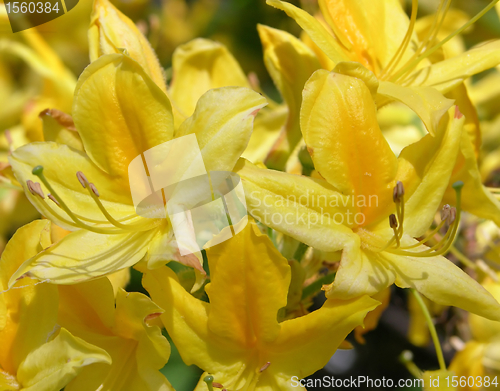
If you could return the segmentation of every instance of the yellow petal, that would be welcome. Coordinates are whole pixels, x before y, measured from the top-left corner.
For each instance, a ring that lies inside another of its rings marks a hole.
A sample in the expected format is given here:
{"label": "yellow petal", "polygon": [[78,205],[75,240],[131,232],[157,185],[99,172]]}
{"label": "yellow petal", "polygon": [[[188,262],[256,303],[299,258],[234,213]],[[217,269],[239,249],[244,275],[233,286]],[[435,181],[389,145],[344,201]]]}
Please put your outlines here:
{"label": "yellow petal", "polygon": [[20,366],[17,375],[18,380],[26,391],[51,391],[61,389],[68,383],[86,366],[97,363],[102,363],[111,364],[111,359],[105,351],[78,338],[73,336],[66,329],[61,329],[56,338],[30,353]]}
{"label": "yellow petal", "polygon": [[392,189],[397,167],[397,161],[378,125],[376,115],[376,108],[369,90],[361,80],[356,78],[321,70],[314,73],[306,84],[304,91],[304,99],[301,111],[301,128],[316,170],[331,184],[345,194],[365,197],[367,201],[373,194],[379,198],[377,204],[360,208],[366,219],[366,224],[378,217],[377,207],[392,202]]}
{"label": "yellow petal", "polygon": [[195,109],[198,99],[206,92],[210,89],[231,86],[249,87],[249,84],[240,66],[226,47],[219,43],[205,39],[198,38],[186,44],[179,46],[174,53],[172,58],[173,78],[170,89],[170,93],[173,101],[182,114],[187,117],[192,115]]}
{"label": "yellow petal", "polygon": [[114,294],[116,295],[120,288],[125,289],[128,284],[129,284],[131,276],[130,273],[130,268],[126,268],[111,274],[107,276],[111,283],[113,287]]}
{"label": "yellow petal", "polygon": [[[231,239],[211,248],[207,249],[207,257],[210,265],[211,281],[205,288],[210,300],[211,308],[208,322],[208,326],[212,332],[231,341],[238,346],[250,348],[258,341],[262,343],[273,341],[278,335],[280,327],[277,321],[277,314],[279,309],[286,306],[286,300],[291,277],[290,268],[287,261],[272,244],[268,236],[261,234],[255,223],[250,222],[245,229]],[[222,323],[219,319],[226,319]]]}
{"label": "yellow petal", "polygon": [[167,380],[159,371],[166,363],[170,354],[169,342],[162,335],[158,326],[150,326],[149,322],[159,316],[163,311],[146,296],[139,293],[128,293],[119,288],[116,299],[116,307],[111,284],[106,277],[83,283],[66,286],[59,286],[61,297],[59,323],[70,330],[75,335],[107,351],[113,360],[111,366],[96,366],[87,368],[65,388],[69,391],[80,391],[99,389],[105,391],[122,390],[127,391],[142,390],[146,391],[173,390]]}
{"label": "yellow petal", "polygon": [[[480,316],[474,314],[470,314],[469,319],[469,323],[473,338],[478,341],[487,343],[495,340],[500,334],[500,322],[490,320]],[[489,279],[482,284],[487,291],[491,293],[495,299],[500,300],[500,284]]]}
{"label": "yellow petal", "polygon": [[[0,367],[10,373],[16,373],[17,368],[30,352],[36,349],[46,342],[47,336],[53,330],[57,320],[57,307],[58,299],[56,287],[48,284],[36,284],[37,281],[25,277],[18,282],[14,281],[15,288],[1,293],[0,306],[0,339],[2,343],[2,349],[0,349]],[[0,291],[8,290],[8,281],[14,272],[23,262],[37,254],[41,249],[41,238],[49,233],[48,228],[50,224],[47,220],[37,220],[19,229],[8,243],[2,255],[0,262]]]}
{"label": "yellow petal", "polygon": [[164,311],[154,303],[151,299],[144,295],[136,292],[128,293],[121,288],[118,293],[116,302],[115,323],[114,332],[122,338],[130,338],[136,340],[138,343],[135,359],[137,360],[137,376],[132,380],[129,374],[128,381],[130,382],[125,389],[130,390],[136,390],[140,389],[149,391],[153,391],[163,387],[167,390],[173,390],[167,380],[159,371],[165,365],[169,358],[170,354],[170,344],[162,334],[159,326],[150,326],[145,322],[148,316],[158,316]]}
{"label": "yellow petal", "polygon": [[[474,341],[469,341],[466,345],[464,349],[455,355],[449,367],[450,371],[452,371],[458,376],[471,376],[478,377],[476,376],[485,377],[485,372],[482,361],[486,346],[485,344]],[[470,390],[479,391],[479,387],[475,388],[471,388]]]}
{"label": "yellow petal", "polygon": [[[414,288],[432,301],[441,305],[458,307],[475,314],[494,320],[500,320],[500,305],[493,296],[473,279],[450,261],[442,256],[426,257],[402,256],[382,251],[379,256],[386,262],[386,268],[391,270],[398,275],[395,282],[400,288]],[[407,238],[405,244],[410,245],[417,243],[415,239]],[[421,251],[428,248],[422,245],[415,248],[415,251]]]}
{"label": "yellow petal", "polygon": [[61,111],[54,109],[48,109],[39,114],[43,122],[44,141],[53,141],[61,144],[65,144],[77,150],[83,151],[83,145],[80,137],[77,131],[71,116]]}
{"label": "yellow petal", "polygon": [[199,145],[205,166],[207,171],[231,171],[248,144],[252,130],[254,118],[258,111],[267,104],[265,98],[259,94],[247,88],[237,87],[225,87],[208,91],[199,99],[194,114],[183,123],[176,133],[176,137],[181,137],[190,134],[195,134]]}
{"label": "yellow petal", "polygon": [[[500,225],[500,203],[482,183],[482,179],[478,165],[478,160],[481,144],[481,130],[476,110],[469,98],[465,86],[462,85],[451,92],[452,97],[457,97],[457,104],[466,117],[464,125],[464,131],[460,143],[460,149],[456,164],[449,184],[461,180],[464,184],[462,191],[462,209],[479,217],[493,220],[498,225]],[[450,204],[454,203],[456,198],[452,188],[448,188],[443,201]]]}
{"label": "yellow petal", "polygon": [[173,120],[170,102],[164,92],[155,84],[138,63],[128,56],[120,54],[103,55],[87,67],[80,77],[76,87],[73,108],[73,118],[83,142],[86,152],[95,163],[108,174],[121,177],[124,183],[128,183],[128,164],[138,155],[157,145],[170,140],[173,134]]}
{"label": "yellow petal", "polygon": [[263,162],[279,136],[282,128],[286,123],[288,116],[288,111],[286,105],[282,105],[275,109],[266,108],[260,111],[256,117],[254,122],[253,131],[247,147],[242,155],[246,159],[250,160],[252,162]]}
{"label": "yellow petal", "polygon": [[[42,199],[37,195],[31,194],[27,187],[26,181],[40,182],[39,178],[31,173],[34,168],[39,165],[44,167],[43,173],[53,188],[72,212],[90,219],[104,223],[109,223],[105,218],[89,194],[87,189],[83,188],[76,176],[77,171],[82,171],[90,181],[94,183],[100,193],[100,201],[114,218],[118,219],[135,214],[128,184],[124,184],[121,178],[106,174],[96,166],[86,154],[66,146],[50,142],[43,143],[31,143],[16,150],[10,157],[10,162],[15,174],[25,190],[26,196],[42,215],[54,221],[59,225],[67,229],[74,230],[76,226],[67,214],[49,199]],[[45,197],[50,193],[45,185],[41,184]]]}
{"label": "yellow petal", "polygon": [[94,4],[89,31],[89,42],[90,58],[92,62],[96,60],[101,56],[106,54],[121,53],[121,49],[126,49],[131,58],[138,62],[155,83],[166,93],[166,88],[164,74],[157,57],[150,44],[132,21],[115,7],[112,3],[107,0],[97,0]]}
{"label": "yellow petal", "polygon": [[312,51],[306,45],[289,33],[262,25],[257,25],[264,52],[264,59],[266,67],[288,108],[288,120],[266,161],[267,166],[271,168],[283,169],[288,157],[302,137],[300,130],[299,118],[302,99],[302,92],[304,85],[313,72],[320,68],[320,63]]}
{"label": "yellow petal", "polygon": [[[104,277],[82,283],[70,285],[62,285],[58,286],[59,293],[59,306],[58,323],[67,329],[76,333],[80,330],[90,330],[94,333],[106,335],[113,326],[114,320],[115,303],[112,286],[108,280]],[[86,335],[82,334],[79,336],[85,339]]]}
{"label": "yellow petal", "polygon": [[363,326],[357,326],[354,331],[354,334],[357,342],[362,344],[366,343],[363,335],[375,329],[378,325],[380,318],[385,310],[388,306],[390,301],[391,295],[391,288],[386,288],[386,289],[373,296],[372,298],[380,302],[381,304],[367,314]]}
{"label": "yellow petal", "polygon": [[420,85],[430,86],[435,88],[442,93],[448,92],[468,78],[478,73],[496,66],[500,63],[500,40],[496,40],[481,44],[458,56],[442,61],[436,63],[422,69],[412,75],[411,84],[419,86]]}
{"label": "yellow petal", "polygon": [[386,81],[381,81],[379,86],[378,93],[383,96],[403,103],[413,110],[420,118],[431,135],[435,135],[436,129],[441,119],[453,104],[454,100],[445,98],[443,95],[433,88],[429,87],[405,87]]}
{"label": "yellow petal", "polygon": [[245,192],[247,208],[251,215],[267,226],[273,228],[309,245],[324,251],[337,251],[343,248],[346,242],[351,241],[352,231],[343,224],[347,222],[346,215],[350,208],[350,201],[324,180],[292,175],[277,171],[258,168],[247,161],[241,159],[234,170],[241,177]]}
{"label": "yellow petal", "polygon": [[361,63],[376,73],[380,67],[386,66],[402,42],[409,25],[408,19],[398,0],[363,0],[359,1],[341,0],[319,0],[319,4],[325,18],[338,38],[346,48],[354,52],[356,56],[353,60]]}
{"label": "yellow petal", "polygon": [[131,266],[140,261],[147,251],[150,239],[155,236],[156,230],[152,230],[135,232],[123,234],[113,234],[109,235],[99,234],[84,230],[80,230],[73,232],[60,241],[26,262],[22,265],[11,278],[9,285],[13,284],[17,278],[26,273],[35,278],[42,280],[49,279],[52,283],[65,284],[71,284],[106,275]]}
{"label": "yellow petal", "polygon": [[379,302],[366,296],[348,301],[328,299],[321,308],[305,316],[285,321],[281,325],[280,337],[270,346],[269,362],[273,372],[279,374],[281,389],[288,390],[291,376],[298,376],[299,380],[313,373],[326,364],[339,345],[354,328],[362,323],[367,313],[378,306]]}
{"label": "yellow petal", "polygon": [[394,283],[396,278],[396,274],[380,255],[361,249],[359,237],[353,234],[350,242],[344,247],[340,264],[333,283],[324,288],[327,298],[338,299],[352,299],[366,294],[372,296],[382,291]]}
{"label": "yellow petal", "polygon": [[322,49],[325,53],[335,64],[341,61],[348,61],[353,60],[353,56],[348,53],[345,49],[327,30],[319,21],[305,11],[289,3],[278,0],[266,0],[266,3],[274,7],[285,11],[287,15],[294,19],[310,37],[320,49]]}
{"label": "yellow petal", "polygon": [[438,130],[435,137],[428,135],[417,142],[403,149],[398,159],[398,170],[397,179],[401,181],[405,188],[405,211],[404,232],[413,237],[418,237],[424,234],[432,223],[434,216],[442,201],[443,195],[448,186],[451,175],[457,156],[463,129],[464,117],[457,117],[453,107],[448,113],[449,117],[448,124]]}
{"label": "yellow petal", "polygon": [[187,292],[178,281],[176,274],[169,268],[165,266],[152,271],[142,268],[143,275],[143,285],[151,295],[153,301],[168,310],[161,315],[161,319],[164,325],[178,350],[184,362],[188,365],[195,364],[212,373],[219,371],[225,371],[242,366],[239,362],[241,351],[232,349],[226,342],[224,338],[212,333],[208,327],[208,316],[210,304],[197,299]]}

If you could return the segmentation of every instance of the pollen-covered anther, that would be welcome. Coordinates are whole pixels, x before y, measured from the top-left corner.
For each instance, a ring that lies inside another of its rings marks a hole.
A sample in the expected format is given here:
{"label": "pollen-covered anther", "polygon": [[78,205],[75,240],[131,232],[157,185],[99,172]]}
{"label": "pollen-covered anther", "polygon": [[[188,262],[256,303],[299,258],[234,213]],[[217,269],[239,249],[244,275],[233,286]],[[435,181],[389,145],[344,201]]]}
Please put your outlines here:
{"label": "pollen-covered anther", "polygon": [[395,214],[391,214],[389,217],[389,221],[390,227],[394,229],[398,227],[398,222],[396,217]]}
{"label": "pollen-covered anther", "polygon": [[440,213],[441,221],[444,221],[448,219],[450,215],[451,206],[447,204],[445,204],[442,209]]}
{"label": "pollen-covered anther", "polygon": [[84,189],[89,183],[89,182],[85,175],[80,171],[79,170],[76,174],[77,178],[83,187]]}
{"label": "pollen-covered anther", "polygon": [[400,181],[399,180],[393,190],[393,200],[395,203],[401,201],[401,200],[405,193],[403,183]]}
{"label": "pollen-covered anther", "polygon": [[60,206],[59,202],[56,199],[52,194],[48,194],[48,198],[53,201],[56,205]]}
{"label": "pollen-covered anther", "polygon": [[267,369],[271,364],[271,362],[267,362],[260,368],[259,372],[261,373]]}
{"label": "pollen-covered anther", "polygon": [[29,190],[33,195],[37,195],[41,197],[43,199],[45,199],[45,196],[41,187],[40,183],[31,181],[32,180],[27,180],[27,186]]}
{"label": "pollen-covered anther", "polygon": [[94,194],[98,197],[100,196],[100,194],[97,189],[95,185],[93,183],[89,183],[89,187]]}
{"label": "pollen-covered anther", "polygon": [[452,224],[455,220],[457,215],[457,211],[455,207],[451,207],[450,210],[449,221],[448,219],[449,224]]}
{"label": "pollen-covered anther", "polygon": [[224,387],[221,383],[213,382],[212,385],[214,388],[223,389]]}

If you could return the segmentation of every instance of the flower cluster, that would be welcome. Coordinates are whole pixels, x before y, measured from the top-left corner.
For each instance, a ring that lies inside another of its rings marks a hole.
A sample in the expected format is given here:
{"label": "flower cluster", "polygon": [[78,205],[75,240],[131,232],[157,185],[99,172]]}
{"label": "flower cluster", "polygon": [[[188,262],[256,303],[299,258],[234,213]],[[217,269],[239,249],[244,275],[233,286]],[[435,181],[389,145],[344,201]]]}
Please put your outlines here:
{"label": "flower cluster", "polygon": [[[131,20],[144,13],[143,2],[84,1],[58,20],[47,23],[61,34],[46,34],[42,26],[0,36],[0,204],[0,391],[138,391],[175,390],[165,375],[173,345],[186,365],[195,365],[202,370],[195,390],[262,391],[304,389],[302,380],[324,367],[338,349],[357,349],[352,343],[364,344],[366,334],[376,328],[394,293],[406,296],[410,325],[407,339],[418,347],[434,342],[439,368],[418,368],[407,351],[400,356],[408,371],[428,389],[441,382],[441,389],[481,389],[487,375],[492,385],[500,375],[500,203],[499,86],[500,39],[471,44],[463,37],[484,14],[495,16],[495,0],[468,17],[453,0],[440,0],[430,8],[418,0],[304,0],[303,9],[286,1],[267,0],[266,12],[287,23],[300,37],[268,25],[257,25],[265,66],[282,101],[276,101],[254,73],[244,74],[255,62],[241,65],[222,42],[198,37],[210,26],[223,2],[168,0],[146,20]],[[445,323],[444,348],[458,351],[448,363],[434,323]],[[0,24],[8,26],[7,11],[1,5]],[[88,44],[90,63],[82,57]],[[463,383],[461,378],[481,380]]]}

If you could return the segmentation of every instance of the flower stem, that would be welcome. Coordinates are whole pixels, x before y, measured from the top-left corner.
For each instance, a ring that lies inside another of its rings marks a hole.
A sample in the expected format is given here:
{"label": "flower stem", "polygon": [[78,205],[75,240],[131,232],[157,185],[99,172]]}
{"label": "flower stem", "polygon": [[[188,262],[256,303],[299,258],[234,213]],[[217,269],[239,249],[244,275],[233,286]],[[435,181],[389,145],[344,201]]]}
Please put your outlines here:
{"label": "flower stem", "polygon": [[436,329],[428,309],[421,296],[415,289],[410,289],[411,293],[413,294],[421,308],[427,322],[428,326],[435,348],[439,364],[441,370],[446,370],[446,366],[442,350],[439,339],[437,335]]}

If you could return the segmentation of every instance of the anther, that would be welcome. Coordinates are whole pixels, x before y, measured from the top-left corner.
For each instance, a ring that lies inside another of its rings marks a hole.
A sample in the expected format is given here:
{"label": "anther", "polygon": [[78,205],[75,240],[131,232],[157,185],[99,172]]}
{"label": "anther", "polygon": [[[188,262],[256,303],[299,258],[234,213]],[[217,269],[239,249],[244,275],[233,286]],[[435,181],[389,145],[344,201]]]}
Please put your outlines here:
{"label": "anther", "polygon": [[405,193],[403,183],[400,181],[399,180],[393,190],[393,201],[396,202],[400,201],[404,195]]}
{"label": "anther", "polygon": [[59,203],[52,194],[48,194],[48,198],[53,201],[53,202],[59,206],[61,205]]}
{"label": "anther", "polygon": [[40,183],[36,182],[36,183],[30,180],[27,180],[27,186],[30,191],[33,195],[39,195],[43,200],[45,197],[45,196],[41,187]]}
{"label": "anther", "polygon": [[271,364],[270,362],[266,362],[260,369],[259,372],[261,373],[267,369]]}
{"label": "anther", "polygon": [[213,382],[212,384],[214,388],[216,388],[223,389],[224,387],[221,383]]}
{"label": "anther", "polygon": [[450,209],[449,220],[448,219],[449,224],[452,224],[455,220],[457,215],[457,211],[455,207],[451,207]]}
{"label": "anther", "polygon": [[441,221],[444,221],[448,219],[450,215],[451,206],[447,204],[445,204],[442,209],[440,213]]}
{"label": "anther", "polygon": [[76,174],[77,178],[83,187],[84,189],[89,183],[89,182],[85,175],[80,171],[79,170]]}
{"label": "anther", "polygon": [[392,213],[389,217],[389,219],[390,227],[394,229],[398,227],[398,222],[396,216],[393,214]]}
{"label": "anther", "polygon": [[100,195],[96,187],[93,183],[89,183],[89,187],[96,196],[99,197]]}

